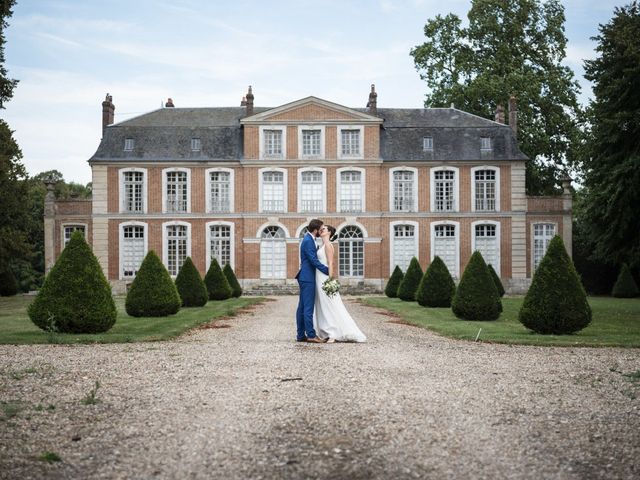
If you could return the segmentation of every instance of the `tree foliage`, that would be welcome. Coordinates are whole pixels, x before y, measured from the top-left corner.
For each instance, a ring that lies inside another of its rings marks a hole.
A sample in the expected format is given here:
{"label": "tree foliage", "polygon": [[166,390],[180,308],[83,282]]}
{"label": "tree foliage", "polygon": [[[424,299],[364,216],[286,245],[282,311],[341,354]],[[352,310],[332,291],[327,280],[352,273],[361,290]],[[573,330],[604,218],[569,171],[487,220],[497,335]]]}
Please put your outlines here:
{"label": "tree foliage", "polygon": [[435,257],[427,269],[421,280],[416,293],[416,301],[421,305],[427,307],[450,307],[452,298],[455,293],[455,284],[445,264],[438,255]]}
{"label": "tree foliage", "polygon": [[585,61],[585,78],[593,82],[594,99],[589,110],[591,133],[587,144],[584,209],[580,219],[593,250],[593,257],[612,265],[619,265],[626,262],[633,268],[640,268],[640,215],[636,212],[640,201],[640,150],[637,145],[640,134],[640,33],[640,5],[635,1],[627,6],[616,8],[612,19],[599,28],[600,34],[593,39],[597,41],[596,51],[598,56],[593,60]]}
{"label": "tree foliage", "polygon": [[623,264],[618,277],[612,289],[612,296],[620,298],[633,298],[639,295],[639,290],[628,266],[629,265]]}
{"label": "tree foliage", "polygon": [[580,88],[571,70],[561,63],[565,57],[567,39],[564,33],[564,8],[558,0],[473,0],[468,14],[469,26],[463,28],[461,18],[454,14],[440,15],[427,21],[424,30],[426,41],[411,50],[415,65],[428,89],[425,101],[426,107],[443,107],[454,103],[458,108],[492,120],[498,104],[504,105],[511,94],[518,98],[518,138],[521,149],[532,161],[527,163],[527,190],[529,194],[553,193],[564,171],[576,165],[581,137],[578,122],[581,114],[577,98]]}
{"label": "tree foliage", "polygon": [[230,264],[226,264],[224,268],[223,267],[223,272],[232,290],[232,297],[239,298],[242,294],[242,288]]}
{"label": "tree foliage", "polygon": [[233,292],[226,277],[222,271],[216,258],[213,258],[204,279],[207,290],[208,291],[210,300],[224,300],[230,298]]}
{"label": "tree foliage", "polygon": [[11,269],[6,269],[8,270],[0,271],[0,296],[15,296],[18,292],[18,284],[14,275]]}
{"label": "tree foliage", "polygon": [[486,264],[480,252],[476,250],[472,255],[463,273],[452,302],[452,311],[459,318],[467,320],[496,320],[502,311],[502,305],[501,300]]}
{"label": "tree foliage", "polygon": [[396,298],[397,294],[398,288],[404,277],[404,275],[402,271],[397,264],[394,269],[390,278],[389,279],[384,291],[385,295],[390,298]]}
{"label": "tree foliage", "polygon": [[502,297],[506,293],[503,285],[500,278],[491,264],[488,264],[487,266],[490,274],[495,285],[499,296]]}
{"label": "tree foliage", "polygon": [[17,80],[8,78],[8,73],[4,65],[5,61],[4,49],[4,45],[6,41],[4,34],[5,30],[8,26],[6,19],[12,17],[12,8],[15,4],[15,0],[2,0],[0,3],[0,109],[4,109],[4,103],[13,97],[13,91],[17,84]]}
{"label": "tree foliage", "polygon": [[182,306],[187,307],[199,307],[205,305],[208,300],[208,293],[205,285],[197,269],[193,263],[190,257],[187,257],[180,270],[176,278],[175,283],[182,302]]}
{"label": "tree foliage", "polygon": [[405,301],[415,301],[416,297],[416,292],[423,275],[423,272],[419,263],[416,257],[413,257],[410,262],[409,266],[398,288],[397,297]]}
{"label": "tree foliage", "polygon": [[181,305],[181,299],[177,289],[167,270],[160,259],[154,251],[150,250],[145,257],[135,278],[128,291],[125,302],[126,313],[134,317],[162,317],[177,313]]}

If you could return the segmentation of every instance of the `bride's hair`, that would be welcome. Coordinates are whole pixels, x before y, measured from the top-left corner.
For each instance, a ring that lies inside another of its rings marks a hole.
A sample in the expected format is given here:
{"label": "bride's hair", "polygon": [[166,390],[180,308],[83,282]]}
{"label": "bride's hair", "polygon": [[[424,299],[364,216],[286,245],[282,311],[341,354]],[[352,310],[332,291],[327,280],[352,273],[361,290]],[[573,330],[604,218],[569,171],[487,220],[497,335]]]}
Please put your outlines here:
{"label": "bride's hair", "polygon": [[336,230],[333,226],[327,224],[323,225],[327,228],[330,234],[329,240],[330,242],[334,242],[337,239]]}

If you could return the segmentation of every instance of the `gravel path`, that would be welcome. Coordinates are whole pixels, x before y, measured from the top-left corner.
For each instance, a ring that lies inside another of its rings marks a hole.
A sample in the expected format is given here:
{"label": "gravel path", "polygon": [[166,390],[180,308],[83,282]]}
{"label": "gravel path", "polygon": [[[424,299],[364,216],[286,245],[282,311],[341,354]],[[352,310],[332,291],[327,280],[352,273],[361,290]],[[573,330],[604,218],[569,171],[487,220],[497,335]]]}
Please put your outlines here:
{"label": "gravel path", "polygon": [[[628,349],[552,348],[506,346],[448,340],[422,329],[400,324],[371,308],[349,301],[347,306],[369,339],[367,344],[310,345],[293,342],[295,297],[280,297],[251,312],[219,323],[230,327],[198,330],[173,342],[83,346],[0,346],[0,398],[5,415],[0,422],[0,478],[333,478],[526,478],[539,479],[638,478],[640,471],[640,384],[622,374],[640,370],[640,350]],[[100,383],[95,406],[80,403],[98,379]],[[45,451],[57,452],[63,462],[49,464],[37,459]]]}

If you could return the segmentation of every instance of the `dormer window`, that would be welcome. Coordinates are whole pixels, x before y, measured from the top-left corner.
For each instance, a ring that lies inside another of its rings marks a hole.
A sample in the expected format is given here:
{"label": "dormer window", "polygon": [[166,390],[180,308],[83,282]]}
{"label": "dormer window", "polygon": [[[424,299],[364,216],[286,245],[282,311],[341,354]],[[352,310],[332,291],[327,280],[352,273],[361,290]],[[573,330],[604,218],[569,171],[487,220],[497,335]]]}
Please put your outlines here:
{"label": "dormer window", "polygon": [[489,137],[481,137],[481,141],[480,145],[481,151],[491,151],[492,149],[491,138]]}
{"label": "dormer window", "polygon": [[196,137],[195,137],[191,139],[191,151],[201,151],[201,139]]}
{"label": "dormer window", "polygon": [[427,137],[423,137],[423,151],[432,151],[433,149],[433,137],[429,136]]}
{"label": "dormer window", "polygon": [[124,151],[132,151],[134,148],[134,139],[132,138],[125,138],[124,147]]}

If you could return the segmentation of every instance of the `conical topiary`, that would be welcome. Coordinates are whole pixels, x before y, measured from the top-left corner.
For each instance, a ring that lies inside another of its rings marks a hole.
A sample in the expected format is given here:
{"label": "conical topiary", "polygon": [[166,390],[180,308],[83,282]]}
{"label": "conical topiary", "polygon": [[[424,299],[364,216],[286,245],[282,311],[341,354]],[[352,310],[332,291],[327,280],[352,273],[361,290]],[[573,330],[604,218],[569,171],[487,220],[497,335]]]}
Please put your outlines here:
{"label": "conical topiary", "polygon": [[419,263],[416,257],[413,257],[401,282],[398,288],[397,297],[405,301],[415,301],[415,295],[419,284],[422,278],[423,273]]}
{"label": "conical topiary", "polygon": [[531,285],[525,297],[519,313],[519,321],[526,327],[538,333],[545,334],[567,334],[579,331],[584,328],[591,322],[592,312],[587,300],[587,296],[576,270],[566,251],[561,237],[555,236],[550,242],[546,253],[535,272]]}
{"label": "conical topiary", "polygon": [[236,298],[240,297],[242,294],[242,288],[236,277],[234,272],[230,264],[226,264],[224,268],[223,267],[223,272],[231,288],[232,292],[232,296]]}
{"label": "conical topiary", "polygon": [[211,263],[204,280],[209,296],[209,300],[224,300],[230,298],[232,294],[232,290],[225,275],[222,271],[216,258],[214,258]]}
{"label": "conical topiary", "polygon": [[492,265],[488,264],[488,268],[495,285],[497,290],[500,297],[503,297],[505,293],[505,290],[500,278],[497,274]]}
{"label": "conical topiary", "polygon": [[639,290],[635,281],[627,264],[623,264],[617,279],[612,290],[612,296],[620,298],[633,298],[639,295]]}
{"label": "conical topiary", "polygon": [[187,257],[175,280],[176,287],[182,301],[182,306],[187,307],[199,307],[205,305],[208,300],[208,293],[205,285],[197,269],[193,263],[190,257]]}
{"label": "conical topiary", "polygon": [[455,284],[446,266],[439,256],[435,257],[427,269],[420,282],[416,294],[416,301],[421,305],[427,307],[450,307],[452,298],[455,292]]}
{"label": "conical topiary", "polygon": [[15,296],[18,292],[18,284],[16,279],[11,269],[8,267],[0,272],[0,296]]}
{"label": "conical topiary", "polygon": [[404,276],[403,272],[397,264],[394,269],[390,278],[389,279],[384,291],[385,295],[390,298],[396,298],[397,294],[398,288]]}
{"label": "conical topiary", "polygon": [[45,280],[35,299],[28,309],[29,316],[33,323],[43,330],[53,330],[63,333],[99,333],[108,331],[116,321],[117,313],[110,286],[96,258],[81,232],[76,231],[58,258]]}
{"label": "conical topiary", "polygon": [[452,301],[452,309],[454,314],[459,318],[467,320],[494,320],[498,318],[502,309],[501,301],[488,269],[480,252],[475,251],[465,269]]}
{"label": "conical topiary", "polygon": [[171,315],[178,312],[182,302],[177,289],[167,270],[155,252],[151,249],[145,257],[136,276],[127,293],[125,304],[126,311],[130,316],[139,317],[159,317]]}

